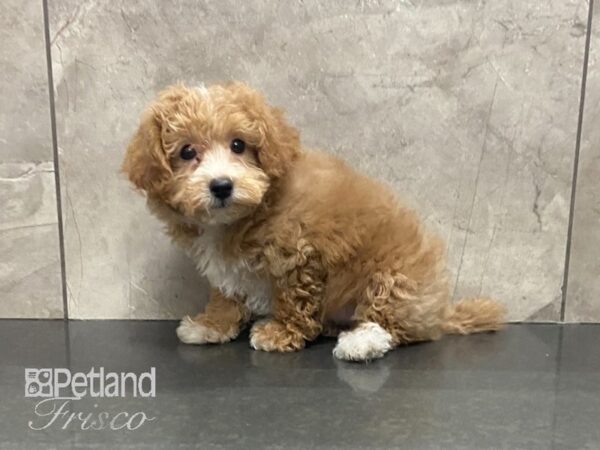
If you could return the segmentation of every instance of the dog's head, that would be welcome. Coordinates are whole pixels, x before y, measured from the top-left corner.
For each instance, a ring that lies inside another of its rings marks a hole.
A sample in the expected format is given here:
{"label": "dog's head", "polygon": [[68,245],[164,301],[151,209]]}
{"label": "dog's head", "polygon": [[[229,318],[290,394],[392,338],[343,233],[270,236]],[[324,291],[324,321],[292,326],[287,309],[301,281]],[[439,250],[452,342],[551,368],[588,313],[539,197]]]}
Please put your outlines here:
{"label": "dog's head", "polygon": [[268,105],[260,94],[242,83],[234,82],[229,84],[195,88],[178,85],[166,88],[143,114],[139,128],[128,146],[122,168],[134,185],[145,192],[152,207],[159,213],[173,215],[186,223],[225,224],[232,223],[252,213],[261,202],[274,181],[283,176],[300,149],[298,132],[285,122],[281,111]]}

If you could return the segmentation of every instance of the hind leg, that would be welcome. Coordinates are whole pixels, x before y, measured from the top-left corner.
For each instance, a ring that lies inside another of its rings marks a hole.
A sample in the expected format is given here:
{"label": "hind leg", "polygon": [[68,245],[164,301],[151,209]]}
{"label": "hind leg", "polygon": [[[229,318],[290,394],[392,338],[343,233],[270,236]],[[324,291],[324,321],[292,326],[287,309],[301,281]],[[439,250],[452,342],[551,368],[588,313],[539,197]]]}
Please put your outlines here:
{"label": "hind leg", "polygon": [[445,302],[443,284],[439,290],[434,282],[424,293],[420,292],[416,283],[399,273],[377,273],[369,284],[353,315],[355,326],[352,330],[341,333],[333,353],[336,358],[353,361],[364,361],[379,358],[393,348],[401,344],[438,339],[442,334],[442,320]]}

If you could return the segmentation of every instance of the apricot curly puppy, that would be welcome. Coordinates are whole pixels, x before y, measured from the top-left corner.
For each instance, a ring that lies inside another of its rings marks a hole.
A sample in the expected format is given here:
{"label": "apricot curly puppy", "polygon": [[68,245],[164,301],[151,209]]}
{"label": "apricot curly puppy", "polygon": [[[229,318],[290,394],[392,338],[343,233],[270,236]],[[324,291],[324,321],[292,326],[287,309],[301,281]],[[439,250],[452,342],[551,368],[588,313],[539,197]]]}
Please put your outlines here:
{"label": "apricot curly puppy", "polygon": [[322,334],[339,335],[333,354],[339,359],[361,361],[380,357],[399,344],[436,339],[446,333],[468,333],[500,329],[503,319],[503,307],[489,299],[469,299],[450,305],[443,244],[437,237],[425,231],[415,213],[398,202],[389,188],[358,173],[333,156],[301,147],[298,132],[285,121],[281,111],[268,105],[260,94],[238,81],[227,84],[193,88],[177,85],[165,89],[143,115],[138,130],[128,147],[122,168],[134,185],[146,193],[149,209],[166,224],[168,234],[189,253],[199,272],[207,277],[213,289],[205,311],[193,318],[185,317],[176,331],[181,341],[192,344],[221,343],[234,339],[253,318],[265,316],[251,327],[251,347],[266,351],[295,351]]}

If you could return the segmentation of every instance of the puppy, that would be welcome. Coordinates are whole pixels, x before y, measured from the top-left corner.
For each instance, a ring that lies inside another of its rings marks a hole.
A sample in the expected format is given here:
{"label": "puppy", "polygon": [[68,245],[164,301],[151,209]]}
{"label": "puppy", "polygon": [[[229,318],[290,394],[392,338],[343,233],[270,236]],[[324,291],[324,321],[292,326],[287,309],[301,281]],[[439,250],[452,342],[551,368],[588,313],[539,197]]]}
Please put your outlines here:
{"label": "puppy", "polygon": [[139,128],[128,146],[122,167],[131,182],[146,195],[148,207],[166,225],[166,233],[186,251],[213,288],[204,313],[183,319],[176,331],[181,341],[191,344],[224,343],[234,339],[247,324],[260,317],[251,327],[250,344],[256,350],[285,352],[298,350],[320,335],[339,336],[333,354],[342,360],[363,361],[381,357],[397,345],[436,339],[447,333],[465,334],[499,329],[503,321],[503,308],[491,299],[475,298],[450,304],[443,243],[437,236],[425,231],[416,214],[398,201],[389,188],[358,173],[333,156],[301,147],[298,131],[286,122],[281,111],[268,105],[258,92],[239,82],[195,88],[178,85],[166,88],[143,114]]}

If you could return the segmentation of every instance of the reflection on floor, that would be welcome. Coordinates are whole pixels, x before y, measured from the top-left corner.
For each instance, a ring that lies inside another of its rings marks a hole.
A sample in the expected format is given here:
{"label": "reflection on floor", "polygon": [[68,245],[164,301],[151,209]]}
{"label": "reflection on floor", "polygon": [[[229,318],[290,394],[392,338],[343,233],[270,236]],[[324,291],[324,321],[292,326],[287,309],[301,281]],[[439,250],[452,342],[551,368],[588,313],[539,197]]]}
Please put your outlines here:
{"label": "reflection on floor", "polygon": [[[0,448],[112,448],[120,446],[147,448],[314,448],[499,449],[600,448],[600,325],[512,325],[500,333],[446,338],[441,341],[401,348],[370,364],[343,363],[332,358],[333,339],[318,341],[302,352],[282,355],[250,351],[246,336],[231,344],[203,347],[186,346],[176,342],[174,322],[90,321],[45,321],[1,320],[0,325]],[[125,396],[97,397],[116,393],[107,389],[114,380],[107,377],[108,372],[133,374],[139,384],[143,372],[148,374],[135,398],[133,378],[116,381],[126,388]],[[69,369],[45,372],[55,379],[49,384],[43,372],[24,372],[28,369]],[[144,397],[154,382],[155,396]],[[72,388],[84,396],[74,399]],[[67,377],[74,377],[67,387]]]}

